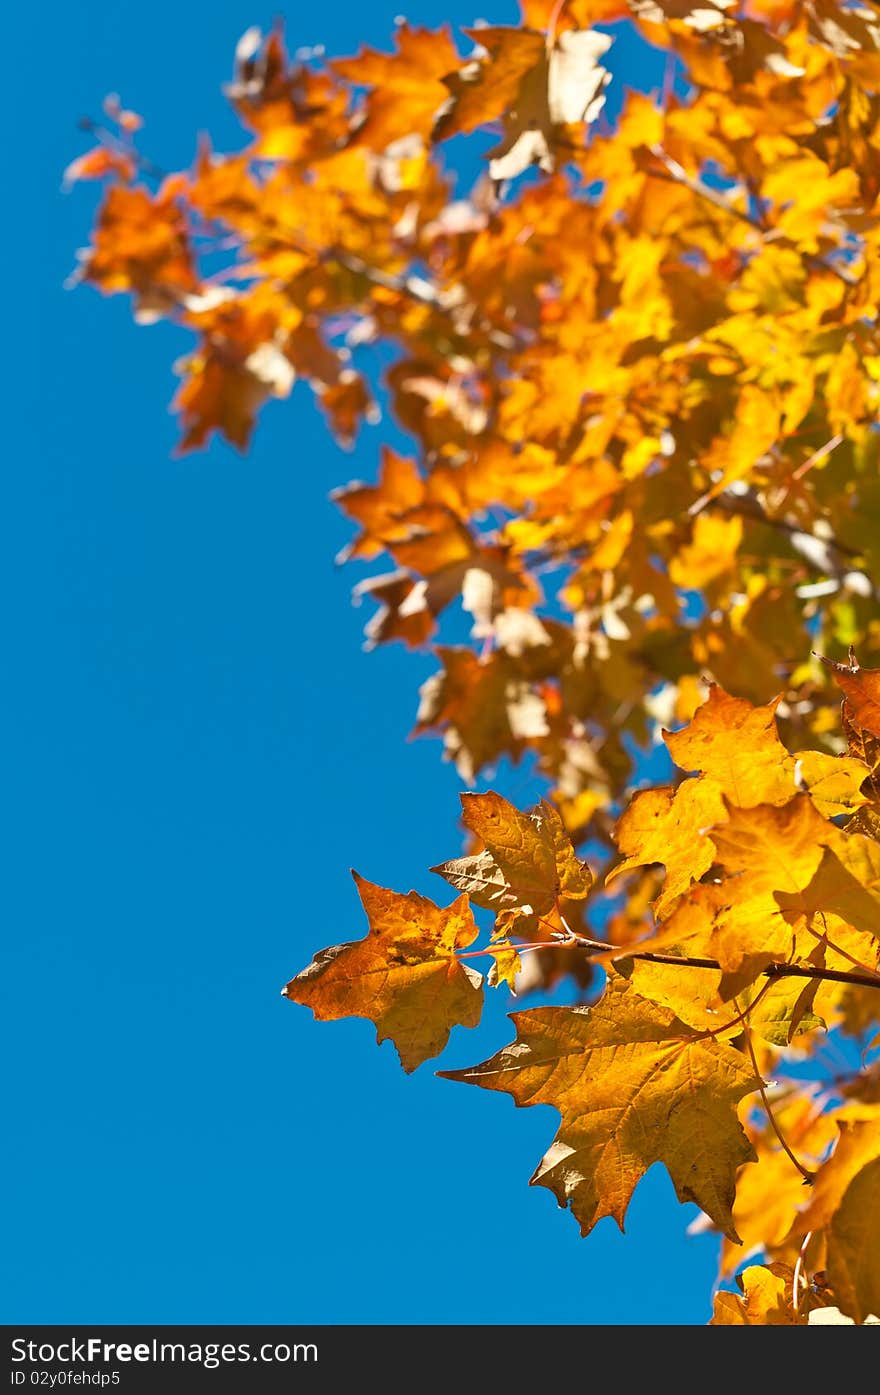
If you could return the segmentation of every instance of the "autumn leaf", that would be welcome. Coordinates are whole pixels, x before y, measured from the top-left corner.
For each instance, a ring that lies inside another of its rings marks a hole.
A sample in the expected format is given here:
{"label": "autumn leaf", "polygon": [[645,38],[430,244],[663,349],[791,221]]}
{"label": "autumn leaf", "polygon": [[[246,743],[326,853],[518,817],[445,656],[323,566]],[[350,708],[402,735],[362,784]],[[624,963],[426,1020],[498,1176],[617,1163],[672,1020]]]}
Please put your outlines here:
{"label": "autumn leaf", "polygon": [[187,221],[172,193],[161,191],[155,196],[141,186],[126,187],[115,183],[108,191],[94,234],[94,244],[85,257],[81,274],[104,292],[129,291],[134,295],[139,314],[152,316],[167,312],[178,304],[182,298],[198,290],[199,282],[195,270]]}
{"label": "autumn leaf", "polygon": [[850,874],[836,852],[865,868],[877,866],[873,853],[867,858],[869,843],[852,843],[832,824],[823,820],[807,794],[796,795],[784,805],[763,805],[743,810],[727,802],[725,821],[710,830],[717,867],[723,875],[698,885],[677,899],[668,917],[634,947],[644,954],[673,946],[687,956],[715,960],[723,971],[722,994],[726,999],[747,987],[770,963],[807,960],[818,943],[825,945],[830,967],[845,963],[864,967],[870,976],[877,961],[877,942],[868,930],[877,904],[871,893]]}
{"label": "autumn leaf", "polygon": [[503,983],[507,985],[511,992],[515,992],[517,976],[522,970],[522,961],[519,954],[515,948],[506,945],[491,948],[493,963],[486,978],[490,986],[496,987]]}
{"label": "autumn leaf", "polygon": [[444,910],[414,891],[404,895],[384,889],[353,873],[371,929],[365,939],[333,946],[320,952],[282,991],[287,998],[311,1008],[320,1021],[352,1016],[365,1017],[376,1023],[378,1043],[390,1038],[395,1044],[404,1070],[410,1072],[445,1048],[452,1025],[477,1026],[482,1008],[481,976],[456,958],[456,951],[471,945],[478,932],[464,895]]}
{"label": "autumn leaf", "polygon": [[741,975],[740,989],[771,962],[806,957],[826,932],[832,944],[849,944],[849,933],[842,917],[831,926],[812,927],[814,918],[833,909],[824,881],[817,878],[827,844],[835,838],[837,829],[823,820],[806,795],[798,795],[783,806],[764,805],[748,811],[728,807],[728,820],[712,832],[718,864],[727,875],[719,881],[699,887],[691,900],[680,905],[663,927],[665,935],[687,946],[688,952],[709,954],[731,975]]}
{"label": "autumn leaf", "polygon": [[[546,77],[539,63],[532,82],[524,83],[511,112],[510,126],[501,147],[495,150],[490,159],[490,172],[495,179],[509,179],[521,171],[523,161],[554,164],[557,128],[595,121],[604,104],[603,89],[610,80],[610,73],[597,61],[611,46],[611,37],[594,30],[566,30],[558,34],[546,60]],[[533,135],[537,130],[546,146],[546,153]]]}
{"label": "autumn leaf", "polygon": [[415,462],[386,447],[383,451],[379,481],[374,486],[357,481],[333,492],[331,496],[349,516],[361,525],[361,534],[342,551],[339,561],[357,557],[369,559],[382,553],[390,543],[407,536],[406,514],[425,502],[425,484]]}
{"label": "autumn leaf", "polygon": [[790,769],[797,787],[808,791],[812,801],[820,813],[827,818],[856,813],[868,800],[862,789],[866,776],[865,759],[841,755],[833,756],[823,751],[803,751],[785,760],[786,769]]}
{"label": "autumn leaf", "polygon": [[742,1289],[742,1296],[722,1291],[715,1295],[714,1312],[710,1325],[773,1325],[778,1326],[807,1324],[807,1317],[795,1311],[793,1292],[793,1271],[790,1266],[777,1263],[768,1266],[758,1265],[747,1267],[739,1278]]}
{"label": "autumn leaf", "polygon": [[800,1222],[803,1231],[824,1229],[826,1233],[828,1278],[837,1304],[843,1313],[861,1323],[870,1315],[880,1315],[880,1232],[877,1219],[880,1214],[880,1119],[872,1118],[841,1122],[839,1140],[829,1159],[818,1171],[809,1204]]}
{"label": "autumn leaf", "polygon": [[437,31],[415,28],[403,22],[397,29],[397,52],[388,56],[365,48],[358,57],[334,61],[332,66],[337,75],[357,85],[370,88],[362,121],[354,127],[352,138],[359,144],[364,144],[375,150],[383,150],[395,140],[413,133],[428,135],[436,112],[448,95],[442,83],[443,77],[457,67],[459,58],[447,27]]}
{"label": "autumn leaf", "polygon": [[851,650],[849,665],[833,662],[820,656],[821,662],[832,671],[836,682],[845,695],[844,714],[848,723],[874,738],[880,738],[880,669],[862,669]]}
{"label": "autumn leaf", "polygon": [[603,1216],[612,1216],[621,1229],[635,1184],[656,1160],[665,1163],[680,1201],[695,1201],[723,1231],[735,1237],[731,1212],[736,1168],[754,1155],[736,1115],[736,1103],[757,1086],[741,1054],[686,1027],[674,1014],[638,997],[624,980],[613,976],[600,1002],[591,1008],[539,1008],[511,1015],[517,1030],[517,1041],[477,1067],[440,1074],[447,1078],[511,1094],[517,1105],[553,1104],[562,1116],[559,1134],[530,1180],[553,1191],[562,1207],[569,1205],[585,1236]]}
{"label": "autumn leaf", "polygon": [[707,969],[686,978],[674,963],[655,961],[649,958],[623,957],[614,960],[614,971],[629,982],[637,996],[670,1011],[689,1028],[709,1033],[721,1040],[739,1035],[742,1029],[742,1017],[720,998],[719,989],[722,976],[720,969]]}
{"label": "autumn leaf", "polygon": [[715,858],[715,848],[707,830],[724,821],[726,815],[721,787],[712,780],[687,780],[675,790],[663,788],[638,792],[615,827],[615,841],[625,859],[609,872],[606,882],[638,866],[661,862],[667,870],[662,892],[655,902],[655,913],[662,918],[681,894],[710,868]]}
{"label": "autumn leaf", "polygon": [[435,628],[433,613],[417,589],[417,579],[406,570],[400,569],[395,572],[365,579],[353,589],[353,600],[357,605],[365,595],[380,606],[365,626],[365,648],[369,649],[394,639],[400,639],[413,648],[422,646],[431,636]]}
{"label": "autumn leaf", "polygon": [[588,867],[576,855],[557,811],[545,801],[530,814],[523,814],[495,791],[482,794],[462,793],[462,821],[484,846],[484,851],[431,867],[478,905],[498,911],[519,908],[539,916],[555,906],[560,897],[577,900],[587,896],[593,881]]}
{"label": "autumn leaf", "polygon": [[518,758],[528,742],[542,739],[550,733],[545,699],[525,675],[525,665],[501,652],[482,662],[470,649],[439,647],[436,652],[443,666],[441,671],[428,678],[421,686],[415,734],[442,731],[447,756],[454,761],[464,781],[473,784],[479,769],[503,754]]}
{"label": "autumn leaf", "polygon": [[101,179],[114,176],[125,182],[132,180],[136,173],[136,162],[131,155],[102,146],[97,146],[92,150],[72,161],[65,169],[62,180],[62,186],[66,189],[78,181],[90,179]]}
{"label": "autumn leaf", "polygon": [[[371,929],[364,939],[325,949],[285,990],[321,1017],[367,1016],[411,1070],[479,1016],[478,957],[496,987],[594,998],[601,965],[609,983],[598,1002],[517,1013],[517,1042],[458,1077],[560,1109],[561,1131],[535,1176],[589,1228],[604,1214],[623,1222],[632,1189],[655,1160],[720,1231],[724,1275],[761,1256],[716,1304],[716,1325],[803,1325],[834,1306],[860,1322],[877,1309],[878,1156],[874,1149],[880,968],[880,256],[880,24],[868,8],[819,0],[521,0],[519,21],[466,27],[463,53],[449,30],[398,23],[391,43],[344,59],[287,47],[280,25],[242,35],[225,92],[244,134],[228,153],[202,135],[191,167],[164,175],[133,142],[141,120],[110,98],[68,159],[67,182],[101,179],[94,232],[71,281],[129,297],[139,322],[165,320],[176,338],[182,452],[222,442],[244,452],[263,413],[300,391],[343,449],[358,439],[363,476],[332,494],[353,530],[337,560],[379,565],[353,579],[353,601],[370,603],[365,648],[396,641],[433,656],[421,685],[414,734],[434,737],[464,784],[507,791],[510,770],[550,798],[523,810],[494,789],[464,796],[464,853],[434,868],[465,895],[448,908],[359,882]],[[650,91],[627,90],[629,22],[662,58],[669,79]],[[297,446],[292,537],[312,527],[314,469]],[[619,104],[603,110],[609,63],[625,77]],[[481,950],[468,899],[496,917]],[[811,647],[850,659],[814,661]]]}
{"label": "autumn leaf", "polygon": [[779,699],[757,707],[746,701],[729,695],[718,684],[711,684],[706,702],[698,709],[690,723],[679,732],[664,732],[664,740],[676,764],[686,771],[698,771],[713,780],[723,795],[741,808],[790,797],[794,787],[785,770],[788,753],[778,737],[775,715]]}
{"label": "autumn leaf", "polygon": [[296,376],[284,338],[275,339],[272,318],[267,312],[263,296],[227,293],[208,297],[208,304],[190,304],[189,317],[202,334],[200,348],[174,365],[183,379],[173,404],[180,416],[184,434],[178,449],[181,454],[204,445],[213,432],[218,432],[241,451],[247,447],[258,410],[269,397],[284,398],[291,392]]}
{"label": "autumn leaf", "polygon": [[[775,717],[776,702],[757,708],[712,684],[708,698],[681,732],[663,734],[671,753],[682,767],[702,772],[698,778],[683,781],[676,789],[660,788],[637,792],[614,829],[615,841],[624,858],[606,877],[606,883],[638,866],[661,863],[667,868],[664,887],[654,906],[657,917],[663,918],[692,883],[700,880],[717,859],[718,839],[714,830],[728,821],[727,803],[746,808],[765,802],[781,805],[790,801],[797,789],[807,790],[817,811],[828,817],[858,809],[865,802],[860,790],[865,774],[864,764],[855,759],[808,751],[793,759],[779,740]],[[814,820],[811,826],[818,831],[821,824]]]}
{"label": "autumn leaf", "polygon": [[670,562],[670,577],[677,585],[691,589],[702,588],[731,569],[743,535],[743,520],[737,516],[726,518],[700,512],[694,521],[691,539]]}
{"label": "autumn leaf", "polygon": [[503,142],[490,152],[490,175],[497,181],[513,179],[533,163],[548,171],[554,169],[556,144],[566,126],[594,121],[604,103],[603,90],[611,76],[597,61],[611,45],[611,37],[592,29],[561,31],[549,45],[546,34],[526,29],[490,28],[466,31],[485,53],[487,61],[473,60],[445,79],[452,95],[440,113],[434,131],[435,138],[442,139],[503,117],[506,126]]}
{"label": "autumn leaf", "polygon": [[746,1130],[756,1152],[756,1160],[745,1164],[737,1175],[734,1222],[742,1243],[736,1245],[726,1238],[722,1240],[720,1271],[725,1276],[732,1274],[745,1259],[765,1251],[777,1258],[787,1252],[793,1264],[802,1244],[801,1216],[808,1197],[803,1178],[780,1141],[780,1133],[803,1165],[811,1171],[817,1168],[837,1135],[837,1122],[825,1109],[817,1087],[811,1083],[802,1091],[775,1094],[772,1105],[775,1129],[766,1116],[747,1121]]}
{"label": "autumn leaf", "polygon": [[543,60],[546,46],[546,35],[529,29],[488,27],[465,31],[484,53],[485,59],[475,58],[455,72],[451,72],[443,79],[451,95],[438,116],[433,133],[435,139],[445,139],[455,134],[466,133],[503,115],[514,100],[527,73]]}
{"label": "autumn leaf", "polygon": [[828,1277],[840,1309],[859,1323],[863,1323],[871,1316],[876,1321],[880,1306],[880,1261],[878,1257],[880,1234],[877,1218],[880,1213],[880,1158],[873,1158],[851,1181],[830,1224],[827,1237],[828,1257]]}

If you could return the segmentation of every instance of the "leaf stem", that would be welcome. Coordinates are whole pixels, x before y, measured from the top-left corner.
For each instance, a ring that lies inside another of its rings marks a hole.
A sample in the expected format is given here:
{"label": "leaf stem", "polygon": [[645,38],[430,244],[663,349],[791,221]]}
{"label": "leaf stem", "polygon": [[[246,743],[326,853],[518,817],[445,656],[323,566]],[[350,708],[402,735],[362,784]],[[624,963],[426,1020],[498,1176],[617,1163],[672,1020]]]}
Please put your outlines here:
{"label": "leaf stem", "polygon": [[546,36],[546,46],[548,53],[554,47],[556,36],[556,27],[569,0],[557,0],[550,15],[547,27]]}
{"label": "leaf stem", "polygon": [[815,1174],[806,1169],[794,1153],[785,1138],[774,1116],[766,1091],[766,1084],[762,1077],[752,1043],[751,1030],[746,1023],[745,1036],[747,1048],[755,1075],[758,1082],[758,1087],[764,1109],[770,1124],[783,1149],[795,1167],[799,1171],[807,1185],[812,1186],[815,1180]]}
{"label": "leaf stem", "polygon": [[[800,1248],[793,1273],[792,1298],[794,1309],[797,1315],[800,1311],[801,1306],[809,1288],[809,1283],[804,1272],[806,1253],[813,1236],[812,1229],[806,1233]],[[803,1286],[799,1293],[801,1282]]]}
{"label": "leaf stem", "polygon": [[498,951],[510,949],[519,953],[537,950],[545,950],[549,948],[567,947],[568,941],[545,941],[525,943],[518,943],[503,940],[494,942],[493,946],[456,955],[458,960],[465,960],[493,955]]}
{"label": "leaf stem", "polygon": [[805,923],[806,930],[815,937],[817,941],[826,945],[828,949],[846,959],[858,970],[871,975],[873,971],[850,953],[829,939],[827,933],[816,930],[807,919]]}
{"label": "leaf stem", "polygon": [[819,463],[834,451],[844,441],[844,434],[836,433],[823,445],[816,450],[799,466],[793,472],[791,478],[798,481],[806,475],[815,465]]}
{"label": "leaf stem", "polygon": [[772,986],[773,980],[769,979],[761,988],[744,1010],[738,1011],[737,1016],[719,1028],[707,1028],[703,1035],[714,1038],[727,1032],[741,1023],[748,1027],[747,1019],[748,1015],[757,1005]]}

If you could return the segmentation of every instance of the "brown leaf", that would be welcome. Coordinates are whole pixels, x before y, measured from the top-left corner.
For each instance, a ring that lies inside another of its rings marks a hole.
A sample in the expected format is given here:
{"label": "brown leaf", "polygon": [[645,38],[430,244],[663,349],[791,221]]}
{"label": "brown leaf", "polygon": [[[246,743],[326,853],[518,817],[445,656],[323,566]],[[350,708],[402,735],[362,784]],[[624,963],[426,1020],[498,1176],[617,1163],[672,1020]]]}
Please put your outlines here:
{"label": "brown leaf", "polygon": [[522,813],[496,792],[461,794],[463,823],[483,843],[485,851],[430,868],[444,877],[457,889],[467,893],[476,904],[496,911],[520,908],[539,916],[551,910],[560,898],[577,899],[587,896],[593,880],[589,869],[576,855],[557,811],[544,801],[530,813]]}
{"label": "brown leaf", "polygon": [[154,196],[140,186],[128,188],[113,184],[108,190],[95,227],[93,246],[86,255],[83,275],[104,292],[128,291],[134,295],[140,313],[167,314],[187,295],[198,289],[186,219],[175,198],[161,192]]}
{"label": "brown leaf", "polygon": [[517,760],[528,742],[545,737],[549,730],[545,703],[540,695],[522,675],[521,668],[504,653],[496,653],[483,662],[469,649],[440,647],[436,652],[443,666],[442,670],[428,678],[421,688],[415,734],[443,731],[446,755],[454,761],[463,781],[473,783],[480,768],[506,754]]}
{"label": "brown leaf", "polygon": [[844,718],[850,725],[859,729],[870,737],[880,738],[880,669],[862,669],[851,649],[849,665],[831,661],[818,654],[820,661],[831,670],[838,685],[845,695]]}
{"label": "brown leaf", "polygon": [[487,27],[463,31],[487,54],[484,59],[473,59],[443,79],[452,96],[438,117],[433,133],[434,139],[441,140],[456,134],[469,132],[504,115],[516,97],[522,80],[544,58],[546,36],[533,30],[508,27]]}
{"label": "brown leaf", "polygon": [[125,182],[131,181],[136,175],[136,164],[132,156],[103,145],[99,145],[71,162],[65,169],[62,179],[62,186],[66,189],[76,182],[87,179],[101,179],[114,176]]}

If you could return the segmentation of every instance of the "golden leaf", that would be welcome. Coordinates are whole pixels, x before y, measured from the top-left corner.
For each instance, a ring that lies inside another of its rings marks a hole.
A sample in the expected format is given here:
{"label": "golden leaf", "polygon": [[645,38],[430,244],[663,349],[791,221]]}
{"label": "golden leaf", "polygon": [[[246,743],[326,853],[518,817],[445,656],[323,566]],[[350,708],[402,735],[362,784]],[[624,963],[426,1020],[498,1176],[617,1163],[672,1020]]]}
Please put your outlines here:
{"label": "golden leaf", "polygon": [[699,708],[689,724],[677,733],[664,733],[664,739],[676,764],[686,771],[700,771],[715,781],[726,798],[738,806],[747,807],[790,797],[794,785],[786,770],[787,751],[778,738],[775,715],[779,700],[757,707],[746,701],[729,695],[716,684],[711,684],[707,701]]}
{"label": "golden leaf", "polygon": [[793,1271],[790,1266],[777,1263],[769,1266],[757,1265],[746,1268],[740,1277],[743,1292],[741,1296],[723,1291],[716,1294],[713,1316],[709,1325],[806,1325],[807,1317],[796,1314],[793,1302]]}
{"label": "golden leaf", "polygon": [[318,1020],[333,1020],[348,1016],[366,1017],[377,1026],[377,1041],[393,1040],[405,1071],[410,1072],[445,1048],[452,1025],[477,1026],[482,1011],[482,976],[457,960],[456,951],[468,947],[476,937],[477,929],[465,895],[444,910],[414,891],[404,895],[384,889],[353,874],[371,928],[364,939],[333,946],[320,952],[282,991],[287,998],[311,1008]]}
{"label": "golden leaf", "polygon": [[511,1094],[518,1105],[553,1104],[562,1116],[559,1134],[531,1180],[553,1191],[562,1207],[569,1205],[585,1236],[603,1216],[612,1216],[621,1228],[635,1185],[656,1160],[665,1163],[680,1201],[695,1201],[724,1232],[736,1238],[731,1210],[736,1169],[754,1155],[735,1113],[738,1101],[757,1087],[753,1075],[739,1052],[690,1029],[671,1012],[640,998],[622,978],[612,976],[601,1000],[591,1008],[539,1008],[511,1015],[517,1030],[516,1041],[482,1064],[460,1071],[439,1073],[448,1078]]}
{"label": "golden leaf", "polygon": [[861,1324],[870,1315],[880,1314],[880,1141],[880,1119],[873,1117],[841,1122],[839,1139],[834,1151],[818,1172],[808,1207],[801,1220],[802,1229],[826,1230],[828,1276],[836,1303],[844,1314]]}
{"label": "golden leaf", "polygon": [[486,851],[451,860],[432,868],[460,891],[466,892],[476,904],[496,911],[524,907],[539,916],[549,911],[561,897],[579,900],[587,895],[593,882],[589,869],[575,854],[558,812],[544,800],[532,813],[523,814],[495,791],[480,794],[461,794],[463,824],[480,840]]}
{"label": "golden leaf", "polygon": [[460,61],[447,26],[436,31],[415,28],[403,23],[397,29],[397,52],[388,56],[366,48],[355,58],[334,60],[331,67],[337,75],[355,84],[370,87],[363,123],[355,127],[353,140],[380,152],[397,139],[416,133],[428,137],[436,113],[448,95],[442,79],[459,65]]}

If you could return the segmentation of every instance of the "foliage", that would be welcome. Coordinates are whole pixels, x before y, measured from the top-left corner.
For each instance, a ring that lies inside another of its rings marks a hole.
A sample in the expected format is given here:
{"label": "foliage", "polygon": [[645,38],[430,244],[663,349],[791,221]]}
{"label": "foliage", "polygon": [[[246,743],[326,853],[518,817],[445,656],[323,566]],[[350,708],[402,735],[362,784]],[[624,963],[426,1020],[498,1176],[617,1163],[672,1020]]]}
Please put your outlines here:
{"label": "foliage", "polygon": [[[261,407],[304,380],[343,446],[387,409],[411,441],[412,457],[385,445],[375,483],[352,483],[335,495],[357,530],[346,556],[395,567],[356,586],[376,603],[367,644],[435,645],[438,669],[421,690],[416,732],[437,734],[466,785],[493,780],[499,762],[526,762],[546,783],[548,798],[524,813],[492,789],[462,795],[466,849],[435,868],[460,894],[447,908],[357,879],[370,927],[365,939],[324,949],[283,991],[322,1018],[368,1016],[411,1071],[444,1048],[452,1027],[478,1021],[485,984],[472,961],[490,960],[487,985],[522,994],[574,978],[583,1001],[515,1013],[516,1040],[481,1065],[442,1075],[560,1110],[561,1127],[531,1180],[550,1188],[586,1233],[605,1215],[622,1225],[634,1185],[655,1160],[722,1235],[722,1276],[758,1256],[716,1300],[714,1324],[800,1325],[828,1307],[859,1323],[880,1312],[880,914],[880,666],[880,432],[880,4],[862,0],[523,0],[520,25],[432,31],[399,23],[390,53],[289,58],[280,30],[243,36],[228,96],[249,135],[244,150],[223,157],[202,142],[191,170],[161,178],[136,147],[139,119],[110,100],[97,144],[67,174],[109,181],[78,276],[104,292],[129,292],[138,321],[168,317],[193,337],[176,398],[185,452],[219,435],[245,450]],[[603,110],[615,44],[632,27],[668,57],[662,92],[628,91],[613,122]],[[661,741],[678,770],[661,788],[633,788]],[[437,642],[460,608],[469,616],[471,643]],[[480,165],[464,194],[455,173]],[[828,1067],[829,1042],[847,1064]]]}

